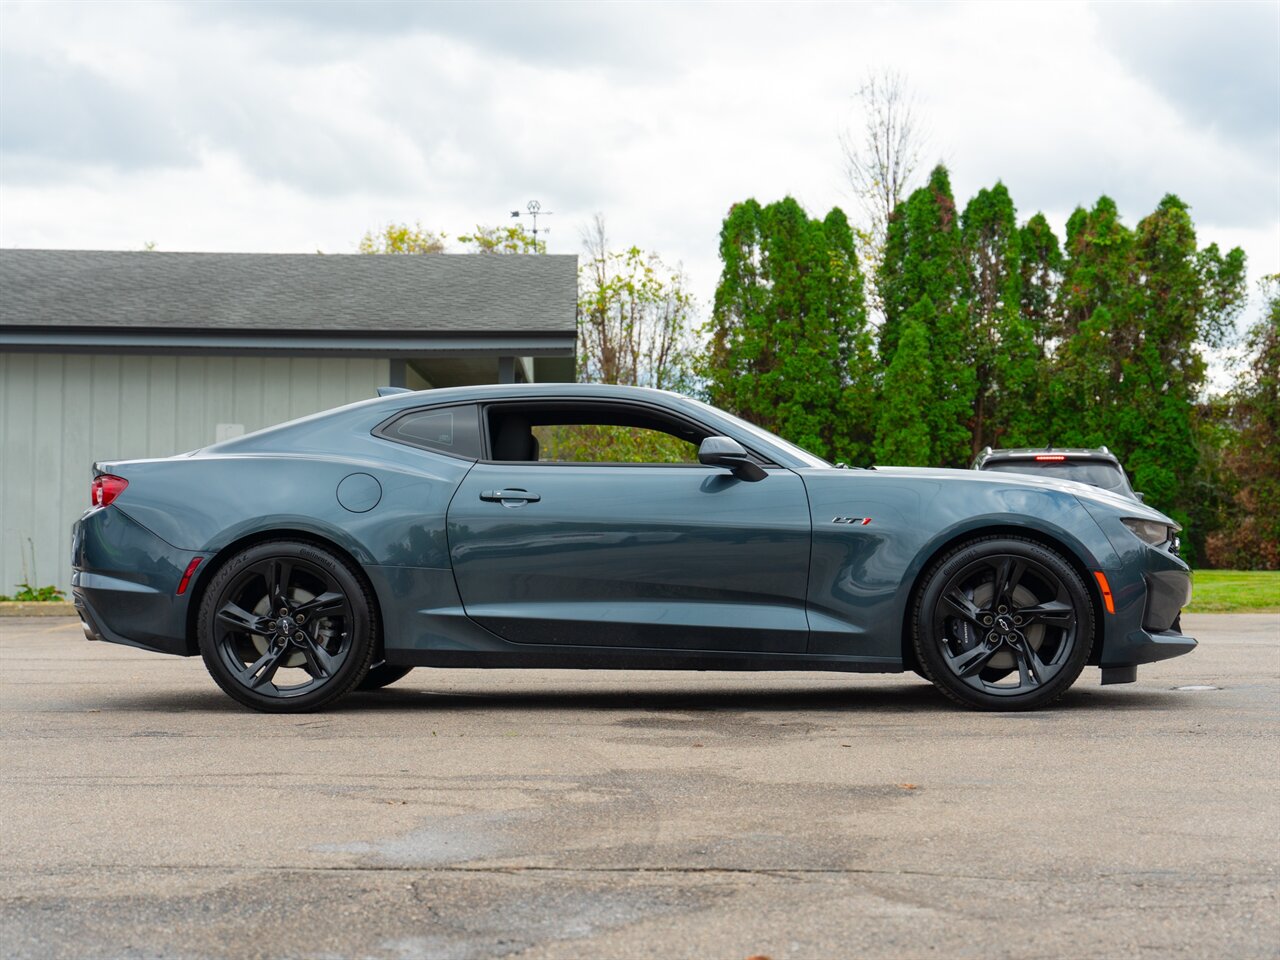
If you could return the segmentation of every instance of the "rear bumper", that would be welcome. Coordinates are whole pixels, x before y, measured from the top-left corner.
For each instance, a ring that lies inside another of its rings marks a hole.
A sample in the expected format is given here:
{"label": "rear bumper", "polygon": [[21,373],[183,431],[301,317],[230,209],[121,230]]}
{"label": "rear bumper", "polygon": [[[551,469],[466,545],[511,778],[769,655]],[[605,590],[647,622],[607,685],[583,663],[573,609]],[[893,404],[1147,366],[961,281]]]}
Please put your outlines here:
{"label": "rear bumper", "polygon": [[[73,586],[73,600],[87,639],[121,644],[151,651],[187,656],[194,652],[188,648],[186,638],[177,638],[137,632],[136,628],[132,627],[136,635],[132,637],[117,632],[107,625],[107,621],[94,605],[87,590]],[[102,590],[95,590],[96,594],[109,610],[116,605],[109,593],[104,598]]]}
{"label": "rear bumper", "polygon": [[194,588],[194,578],[184,595],[177,595],[176,589],[188,564],[197,554],[177,549],[151,533],[115,506],[87,511],[72,527],[72,597],[88,638],[127,645],[158,652],[187,656],[197,653],[194,638],[187,635],[187,611]]}

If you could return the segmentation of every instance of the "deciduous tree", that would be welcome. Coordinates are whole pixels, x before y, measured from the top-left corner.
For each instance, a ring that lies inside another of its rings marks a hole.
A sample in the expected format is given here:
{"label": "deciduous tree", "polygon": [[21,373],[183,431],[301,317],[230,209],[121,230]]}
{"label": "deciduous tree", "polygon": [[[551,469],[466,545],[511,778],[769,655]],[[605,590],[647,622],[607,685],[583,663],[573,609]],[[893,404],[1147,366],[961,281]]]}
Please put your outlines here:
{"label": "deciduous tree", "polygon": [[[692,321],[695,305],[682,269],[667,266],[657,254],[645,252],[635,246],[615,250],[609,241],[604,216],[597,214],[583,236],[583,251],[578,280],[578,377],[580,381],[619,384],[680,391],[691,391]],[[656,431],[614,426],[585,424],[542,429],[543,456],[563,460],[633,462],[687,462],[695,452],[687,442]]]}
{"label": "deciduous tree", "polygon": [[1222,528],[1208,537],[1207,558],[1216,566],[1240,569],[1280,569],[1280,275],[1272,275],[1262,280],[1261,288],[1266,301],[1264,317],[1250,329],[1247,339],[1249,365],[1237,386],[1225,398],[1226,439],[1223,465],[1232,478],[1234,487]]}
{"label": "deciduous tree", "polygon": [[477,225],[471,233],[457,238],[460,243],[469,248],[468,252],[487,254],[542,254],[546,252],[546,242],[534,238],[521,224],[515,225],[487,226]]}
{"label": "deciduous tree", "polygon": [[847,182],[861,209],[862,219],[856,234],[859,254],[868,283],[868,298],[875,310],[881,311],[882,304],[875,286],[878,267],[883,257],[890,216],[905,196],[916,173],[927,137],[919,115],[915,96],[905,75],[893,69],[870,70],[855,97],[855,106],[859,115],[853,126],[842,131],[839,138]]}
{"label": "deciduous tree", "polygon": [[[446,234],[426,229],[420,224],[390,223],[376,231],[367,231],[359,242],[358,251],[364,254],[439,254],[447,252],[448,238]],[[471,233],[458,236],[457,240],[464,248],[463,252],[487,254],[540,254],[546,252],[545,243],[536,239],[520,225],[483,226],[478,224]]]}
{"label": "deciduous tree", "polygon": [[367,231],[359,242],[358,251],[363,254],[439,254],[445,252],[447,237],[443,234],[425,229],[419,222],[411,226],[406,223],[389,223],[377,231]]}
{"label": "deciduous tree", "polygon": [[579,270],[578,326],[579,330],[579,376],[583,381],[643,386],[673,390],[688,389],[694,302],[681,267],[668,267],[656,253],[647,253],[635,246],[611,250],[604,218],[597,214],[584,237],[584,258]]}

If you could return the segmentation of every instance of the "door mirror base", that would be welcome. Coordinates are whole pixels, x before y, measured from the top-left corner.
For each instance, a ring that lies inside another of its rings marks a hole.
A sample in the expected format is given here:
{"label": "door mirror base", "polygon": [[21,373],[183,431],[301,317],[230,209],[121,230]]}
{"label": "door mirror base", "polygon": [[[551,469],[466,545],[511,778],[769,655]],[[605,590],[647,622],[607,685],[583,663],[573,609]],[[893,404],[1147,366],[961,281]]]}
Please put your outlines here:
{"label": "door mirror base", "polygon": [[768,474],[761,466],[754,461],[743,446],[732,438],[723,436],[712,436],[703,440],[698,451],[698,459],[701,464],[727,468],[739,479],[752,482],[763,480]]}

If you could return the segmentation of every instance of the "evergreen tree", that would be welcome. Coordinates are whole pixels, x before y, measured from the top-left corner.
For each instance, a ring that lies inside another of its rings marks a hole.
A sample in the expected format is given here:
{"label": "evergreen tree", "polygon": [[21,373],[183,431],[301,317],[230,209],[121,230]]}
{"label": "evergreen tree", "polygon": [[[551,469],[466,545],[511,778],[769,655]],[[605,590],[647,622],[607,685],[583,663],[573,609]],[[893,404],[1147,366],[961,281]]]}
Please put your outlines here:
{"label": "evergreen tree", "polygon": [[1099,308],[1081,324],[1075,335],[1059,345],[1045,380],[1043,395],[1046,401],[1043,420],[1045,432],[1035,445],[1045,445],[1095,447],[1110,444],[1114,449],[1115,437],[1109,437],[1105,413],[1110,392],[1112,355],[1110,345],[1111,317],[1106,306]]}
{"label": "evergreen tree", "polygon": [[878,463],[911,466],[933,466],[935,453],[928,417],[921,412],[928,411],[933,401],[928,325],[933,321],[934,305],[926,295],[903,318],[898,345],[884,378],[884,389],[876,431],[875,455]]}
{"label": "evergreen tree", "polygon": [[1022,282],[1021,232],[1017,226],[1014,205],[1003,183],[997,183],[991,190],[981,190],[966,206],[962,220],[965,251],[968,262],[970,291],[969,332],[973,347],[976,394],[971,427],[973,454],[987,445],[1019,446],[1033,441],[1036,426],[1033,417],[1040,352],[1031,323],[1021,314]]}
{"label": "evergreen tree", "polygon": [[866,315],[863,284],[854,250],[854,239],[844,214],[835,208],[821,221],[810,218],[795,200],[789,197],[764,207],[752,199],[733,206],[722,227],[720,251],[723,266],[708,330],[711,342],[703,372],[710,401],[821,455],[858,464],[870,462],[873,428],[875,371]]}
{"label": "evergreen tree", "polygon": [[1045,352],[1051,341],[1061,334],[1061,324],[1058,314],[1058,299],[1063,267],[1063,257],[1057,238],[1043,213],[1037,213],[1021,228],[1019,245],[1021,285],[1021,314],[1030,326],[1041,355]]}
{"label": "evergreen tree", "polygon": [[1134,451],[1131,469],[1139,486],[1176,518],[1185,523],[1190,505],[1186,495],[1199,460],[1194,421],[1195,404],[1204,385],[1206,365],[1199,347],[1221,345],[1231,333],[1244,295],[1244,253],[1237,249],[1222,257],[1215,244],[1199,252],[1188,206],[1171,193],[1163,198],[1155,211],[1140,222],[1135,233],[1136,288],[1132,355],[1127,366],[1128,382],[1121,398],[1128,408],[1120,434]]}
{"label": "evergreen tree", "polygon": [[1195,405],[1204,382],[1205,364],[1199,348],[1221,343],[1231,328],[1243,294],[1244,255],[1238,248],[1223,256],[1214,245],[1199,252],[1188,208],[1171,194],[1132,231],[1120,222],[1114,202],[1103,196],[1092,211],[1077,210],[1068,221],[1067,254],[1060,297],[1063,341],[1057,346],[1051,366],[1054,424],[1048,440],[1060,445],[1107,445],[1120,456],[1151,503],[1184,523],[1188,519],[1201,445],[1196,434]]}
{"label": "evergreen tree", "polygon": [[1127,449],[1118,436],[1115,411],[1125,408],[1126,366],[1136,346],[1133,331],[1135,289],[1133,233],[1121,223],[1114,201],[1104,195],[1090,212],[1078,207],[1068,220],[1065,261],[1059,300],[1061,326],[1056,358],[1049,372],[1054,397],[1052,427],[1045,441],[1062,446],[1097,446],[1103,444],[1120,451]]}
{"label": "evergreen tree", "polygon": [[1205,364],[1195,345],[1207,335],[1201,277],[1197,268],[1195,232],[1186,206],[1170,194],[1139,224],[1135,234],[1131,325],[1122,338],[1113,338],[1113,346],[1128,353],[1123,359],[1124,382],[1116,386],[1113,419],[1117,442],[1130,452],[1126,464],[1140,490],[1185,522],[1185,504],[1178,503],[1180,480],[1192,477],[1199,459],[1192,429],[1193,406],[1205,376]]}
{"label": "evergreen tree", "polygon": [[879,356],[885,366],[894,362],[904,319],[926,297],[934,308],[932,317],[919,316],[928,340],[933,399],[923,413],[930,420],[933,466],[966,466],[972,451],[971,419],[977,390],[974,344],[969,332],[969,273],[960,221],[945,167],[939,166],[933,171],[926,185],[913,192],[891,217],[879,287],[884,300],[885,319],[880,331]]}

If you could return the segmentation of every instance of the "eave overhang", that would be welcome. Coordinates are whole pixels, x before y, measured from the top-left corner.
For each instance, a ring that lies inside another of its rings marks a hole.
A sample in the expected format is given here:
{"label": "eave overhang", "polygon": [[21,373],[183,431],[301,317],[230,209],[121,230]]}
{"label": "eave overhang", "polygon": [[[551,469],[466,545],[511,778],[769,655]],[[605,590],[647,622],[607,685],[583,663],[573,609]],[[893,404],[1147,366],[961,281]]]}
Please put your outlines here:
{"label": "eave overhang", "polygon": [[235,355],[353,356],[407,358],[483,356],[572,357],[576,352],[576,337],[568,333],[457,333],[442,334],[394,332],[385,333],[326,331],[167,330],[155,329],[47,327],[0,326],[0,352],[37,352],[184,355],[204,354]]}

